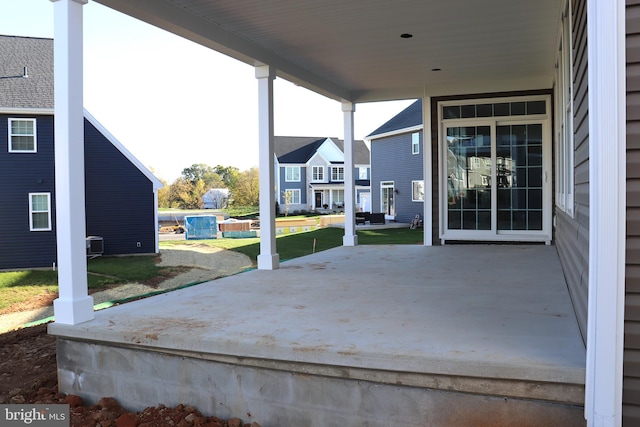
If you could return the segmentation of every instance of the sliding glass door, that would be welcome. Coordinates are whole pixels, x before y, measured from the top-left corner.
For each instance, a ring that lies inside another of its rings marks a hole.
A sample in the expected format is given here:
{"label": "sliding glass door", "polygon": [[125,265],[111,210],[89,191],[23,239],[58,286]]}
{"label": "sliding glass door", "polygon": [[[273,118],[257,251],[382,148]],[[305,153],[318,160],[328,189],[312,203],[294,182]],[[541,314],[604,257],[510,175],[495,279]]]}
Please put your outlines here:
{"label": "sliding glass door", "polygon": [[[482,103],[483,107],[490,108],[492,115],[443,118],[441,149],[441,239],[446,240],[478,240],[551,241],[551,186],[547,172],[550,168],[550,142],[549,122],[546,113],[546,101],[542,109],[538,103],[530,108],[532,114],[495,114],[496,106],[506,103]],[[457,113],[442,108],[442,115]],[[478,105],[464,105],[468,110],[471,106],[479,110]],[[517,102],[524,105],[527,112],[527,102]]]}

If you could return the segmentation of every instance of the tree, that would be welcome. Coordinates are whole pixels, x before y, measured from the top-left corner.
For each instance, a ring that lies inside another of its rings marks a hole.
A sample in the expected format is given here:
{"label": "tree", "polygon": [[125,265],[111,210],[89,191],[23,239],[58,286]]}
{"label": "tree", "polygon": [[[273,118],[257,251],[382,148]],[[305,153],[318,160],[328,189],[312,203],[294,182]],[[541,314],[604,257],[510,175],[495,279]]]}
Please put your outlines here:
{"label": "tree", "polygon": [[183,169],[182,173],[182,177],[195,185],[196,185],[199,180],[203,181],[204,187],[208,189],[213,188],[223,188],[225,184],[220,175],[218,175],[212,167],[204,164],[194,164],[190,167]]}
{"label": "tree", "polygon": [[238,167],[217,165],[212,169],[216,174],[220,176],[226,188],[232,191],[235,189],[239,178],[240,172]]}
{"label": "tree", "polygon": [[285,205],[285,211],[284,213],[285,217],[288,216],[292,199],[293,195],[293,191],[287,190],[282,192]]}
{"label": "tree", "polygon": [[256,168],[252,168],[246,171],[241,172],[238,176],[236,187],[233,193],[233,205],[238,206],[255,206],[259,205],[259,170]]}
{"label": "tree", "polygon": [[199,180],[194,183],[182,177],[177,179],[171,186],[169,201],[170,207],[184,209],[197,209],[201,207],[202,201],[202,196],[205,192],[204,180]]}
{"label": "tree", "polygon": [[165,180],[161,180],[163,187],[159,188],[158,191],[158,206],[162,208],[166,208],[170,207],[170,199],[171,185],[168,185]]}

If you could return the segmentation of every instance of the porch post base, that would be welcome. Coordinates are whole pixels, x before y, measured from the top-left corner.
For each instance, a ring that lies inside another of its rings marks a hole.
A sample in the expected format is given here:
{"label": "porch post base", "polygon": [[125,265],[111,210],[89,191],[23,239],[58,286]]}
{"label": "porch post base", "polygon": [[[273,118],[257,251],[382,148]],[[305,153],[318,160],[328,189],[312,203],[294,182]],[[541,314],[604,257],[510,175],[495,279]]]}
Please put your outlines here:
{"label": "porch post base", "polygon": [[274,270],[279,268],[279,254],[262,254],[258,255],[257,259],[258,263],[258,270]]}
{"label": "porch post base", "polygon": [[357,246],[358,244],[358,236],[356,235],[344,235],[343,238],[343,246]]}
{"label": "porch post base", "polygon": [[89,296],[86,296],[78,299],[66,298],[59,298],[53,301],[54,309],[55,322],[65,324],[74,325],[94,319],[93,297]]}

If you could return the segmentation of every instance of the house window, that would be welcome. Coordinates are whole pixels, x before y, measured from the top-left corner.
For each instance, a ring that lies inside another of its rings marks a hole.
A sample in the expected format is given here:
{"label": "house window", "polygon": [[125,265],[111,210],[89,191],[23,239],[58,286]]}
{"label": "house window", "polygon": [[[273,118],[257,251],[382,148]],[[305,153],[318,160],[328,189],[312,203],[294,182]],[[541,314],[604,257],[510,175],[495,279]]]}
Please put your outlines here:
{"label": "house window", "polygon": [[412,154],[419,154],[420,151],[419,146],[419,132],[418,134],[417,132],[412,134]]}
{"label": "house window", "polygon": [[420,180],[416,180],[418,181],[412,181],[412,201],[416,202],[417,201],[424,201],[425,194],[424,191],[424,181]]}
{"label": "house window", "polygon": [[286,167],[285,170],[285,181],[288,182],[300,182],[300,167]]}
{"label": "house window", "polygon": [[332,181],[344,181],[344,167],[332,167]]}
{"label": "house window", "polygon": [[336,190],[332,190],[332,195],[333,207],[337,209],[343,209],[344,207],[344,190],[340,189]]}
{"label": "house window", "polygon": [[556,95],[555,99],[556,107],[556,135],[558,143],[556,148],[557,168],[556,203],[560,209],[573,217],[574,191],[574,149],[573,126],[573,104],[572,100],[573,94],[572,77],[573,73],[571,55],[572,50],[571,37],[571,3],[567,0],[562,20],[562,32],[556,65]]}
{"label": "house window", "polygon": [[366,167],[359,167],[359,178],[360,180],[364,180],[368,179],[368,168]]}
{"label": "house window", "polygon": [[322,166],[313,166],[312,169],[312,180],[315,181],[323,181],[324,179],[324,167]]}
{"label": "house window", "polygon": [[9,118],[8,134],[9,148],[9,152],[36,152],[37,148],[36,137],[36,119],[23,119]]}
{"label": "house window", "polygon": [[[285,198],[284,202],[289,204],[300,204],[301,202],[301,194],[300,189],[287,189],[284,196]],[[289,199],[287,202],[287,198]]]}
{"label": "house window", "polygon": [[50,197],[50,193],[29,193],[30,231],[51,231],[51,218]]}

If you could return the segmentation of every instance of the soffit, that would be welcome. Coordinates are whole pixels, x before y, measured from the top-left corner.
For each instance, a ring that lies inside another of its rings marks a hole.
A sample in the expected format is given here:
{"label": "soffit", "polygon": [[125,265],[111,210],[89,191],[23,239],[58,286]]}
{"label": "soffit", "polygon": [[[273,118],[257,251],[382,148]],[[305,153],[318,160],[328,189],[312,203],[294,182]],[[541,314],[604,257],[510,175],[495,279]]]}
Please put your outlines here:
{"label": "soffit", "polygon": [[[278,76],[338,100],[365,101],[421,97],[425,93],[437,95],[499,90],[516,90],[550,88],[553,80],[558,24],[561,0],[514,1],[510,0],[423,0],[409,1],[367,0],[324,0],[320,1],[264,0],[96,0],[100,3],[214,49],[254,66],[266,64],[276,67]],[[406,40],[399,36],[408,32],[414,36]]]}

